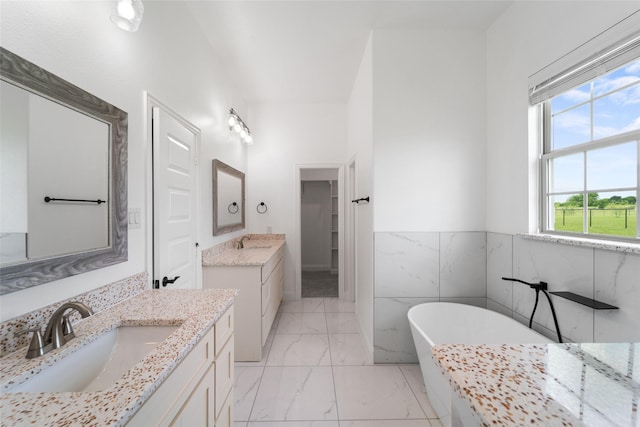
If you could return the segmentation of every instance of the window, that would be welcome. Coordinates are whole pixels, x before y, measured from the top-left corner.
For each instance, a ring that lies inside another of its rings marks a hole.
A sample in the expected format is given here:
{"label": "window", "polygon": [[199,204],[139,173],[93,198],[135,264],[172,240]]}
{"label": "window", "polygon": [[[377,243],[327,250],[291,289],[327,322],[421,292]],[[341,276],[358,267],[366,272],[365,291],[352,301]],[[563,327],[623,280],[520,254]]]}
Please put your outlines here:
{"label": "window", "polygon": [[636,58],[602,75],[548,98],[542,102],[543,130],[543,151],[541,162],[543,198],[542,205],[542,231],[548,232],[584,235],[622,239],[638,239],[640,235],[637,224],[640,165],[640,58]]}

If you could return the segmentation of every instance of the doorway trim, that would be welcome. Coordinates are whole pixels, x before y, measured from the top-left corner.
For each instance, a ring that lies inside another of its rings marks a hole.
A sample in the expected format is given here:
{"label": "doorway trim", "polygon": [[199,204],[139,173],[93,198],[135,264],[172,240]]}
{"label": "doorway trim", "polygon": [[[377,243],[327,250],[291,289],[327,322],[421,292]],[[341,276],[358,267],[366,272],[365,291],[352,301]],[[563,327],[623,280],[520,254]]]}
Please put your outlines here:
{"label": "doorway trim", "polygon": [[345,225],[344,207],[345,201],[344,170],[344,164],[338,163],[329,163],[325,164],[295,164],[295,171],[294,190],[295,244],[297,248],[295,252],[295,299],[302,299],[302,247],[301,216],[301,196],[300,192],[301,184],[301,171],[309,169],[338,169],[338,187],[339,191],[338,204],[338,278],[339,298],[344,298],[345,290],[344,274],[345,262],[344,254],[345,250],[345,237],[344,239]]}
{"label": "doorway trim", "polygon": [[348,162],[348,173],[346,185],[347,189],[345,203],[346,201],[345,217],[347,239],[345,245],[346,250],[345,257],[345,293],[344,298],[350,301],[355,301],[356,297],[357,270],[356,267],[356,213],[355,204],[350,201],[357,198],[357,169],[356,155]]}
{"label": "doorway trim", "polygon": [[[199,157],[201,138],[201,132],[198,128],[148,92],[144,90],[144,97],[143,101],[145,117],[144,137],[145,173],[146,178],[145,193],[145,202],[146,210],[144,217],[148,226],[144,227],[145,255],[149,283],[149,287],[153,288],[154,262],[154,199],[153,138],[153,108],[158,108],[169,114],[195,135],[195,185],[196,202],[194,236],[194,242],[198,241],[200,226],[197,214],[200,210],[200,201],[198,196],[201,192],[201,186],[199,174]],[[196,268],[195,280],[197,288],[202,288],[202,268]],[[196,266],[201,265],[201,251],[198,246],[195,261]]]}

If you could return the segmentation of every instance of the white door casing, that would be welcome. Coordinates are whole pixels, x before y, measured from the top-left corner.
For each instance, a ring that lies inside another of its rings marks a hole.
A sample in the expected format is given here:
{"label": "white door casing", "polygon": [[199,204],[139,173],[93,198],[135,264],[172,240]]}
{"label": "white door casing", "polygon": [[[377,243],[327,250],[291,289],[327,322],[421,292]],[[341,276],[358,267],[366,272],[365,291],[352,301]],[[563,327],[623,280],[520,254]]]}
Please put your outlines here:
{"label": "white door casing", "polygon": [[356,276],[356,228],[357,230],[355,203],[350,201],[357,199],[356,190],[356,161],[354,157],[350,162],[348,168],[348,193],[345,202],[348,207],[347,219],[346,223],[347,233],[347,240],[345,244],[345,255],[346,259],[345,266],[346,271],[344,283],[345,283],[345,293],[344,298],[349,301],[355,301],[355,289],[357,281]]}
{"label": "white door casing", "polygon": [[338,172],[338,184],[339,188],[338,207],[338,215],[339,219],[338,230],[338,262],[339,298],[344,298],[344,264],[345,260],[344,255],[345,250],[344,227],[344,164],[297,164],[295,167],[294,204],[295,210],[295,236],[292,242],[288,243],[296,248],[292,251],[296,254],[294,259],[295,277],[295,299],[300,299],[302,296],[302,286],[301,273],[302,269],[301,254],[302,249],[301,238],[301,179],[302,170],[313,169],[336,169]]}
{"label": "white door casing", "polygon": [[[163,281],[167,288],[197,288],[197,257],[198,251],[196,242],[197,222],[197,154],[199,130],[186,121],[160,107],[152,107],[153,171],[153,270],[154,287],[164,288]],[[179,275],[175,283],[169,282]]]}

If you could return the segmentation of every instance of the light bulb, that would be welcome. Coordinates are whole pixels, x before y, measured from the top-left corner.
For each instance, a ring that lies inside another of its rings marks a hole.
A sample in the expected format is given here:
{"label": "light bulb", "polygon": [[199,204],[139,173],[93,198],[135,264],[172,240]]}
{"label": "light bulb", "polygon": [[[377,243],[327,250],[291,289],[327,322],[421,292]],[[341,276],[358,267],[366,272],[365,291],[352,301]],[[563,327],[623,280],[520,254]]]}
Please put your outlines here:
{"label": "light bulb", "polygon": [[138,30],[144,13],[144,6],[141,0],[119,0],[117,4],[116,13],[111,16],[111,21],[120,28],[127,31],[134,32]]}
{"label": "light bulb", "polygon": [[236,123],[233,128],[235,132],[239,133],[241,131],[241,127],[239,123]]}
{"label": "light bulb", "polygon": [[253,139],[251,135],[252,134],[247,134],[247,137],[245,139],[245,143],[249,145],[253,144]]}
{"label": "light bulb", "polygon": [[119,0],[117,7],[118,15],[123,18],[128,20],[132,20],[136,14],[134,9],[132,0]]}
{"label": "light bulb", "polygon": [[228,118],[228,122],[227,122],[229,127],[232,128],[234,127],[237,122],[235,115],[231,114],[230,114]]}
{"label": "light bulb", "polygon": [[246,129],[242,128],[240,131],[240,138],[244,140],[246,138],[247,134]]}

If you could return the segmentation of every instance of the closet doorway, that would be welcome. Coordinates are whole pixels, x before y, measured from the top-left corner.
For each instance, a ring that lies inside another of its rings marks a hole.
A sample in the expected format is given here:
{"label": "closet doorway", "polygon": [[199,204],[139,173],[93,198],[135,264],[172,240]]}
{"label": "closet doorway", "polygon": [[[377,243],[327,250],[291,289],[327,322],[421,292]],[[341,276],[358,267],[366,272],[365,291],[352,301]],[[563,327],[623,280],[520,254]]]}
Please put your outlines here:
{"label": "closet doorway", "polygon": [[340,297],[343,293],[343,259],[344,245],[342,211],[343,213],[342,166],[309,167],[305,166],[299,168],[300,257],[299,268],[300,297],[305,298],[330,297]]}

